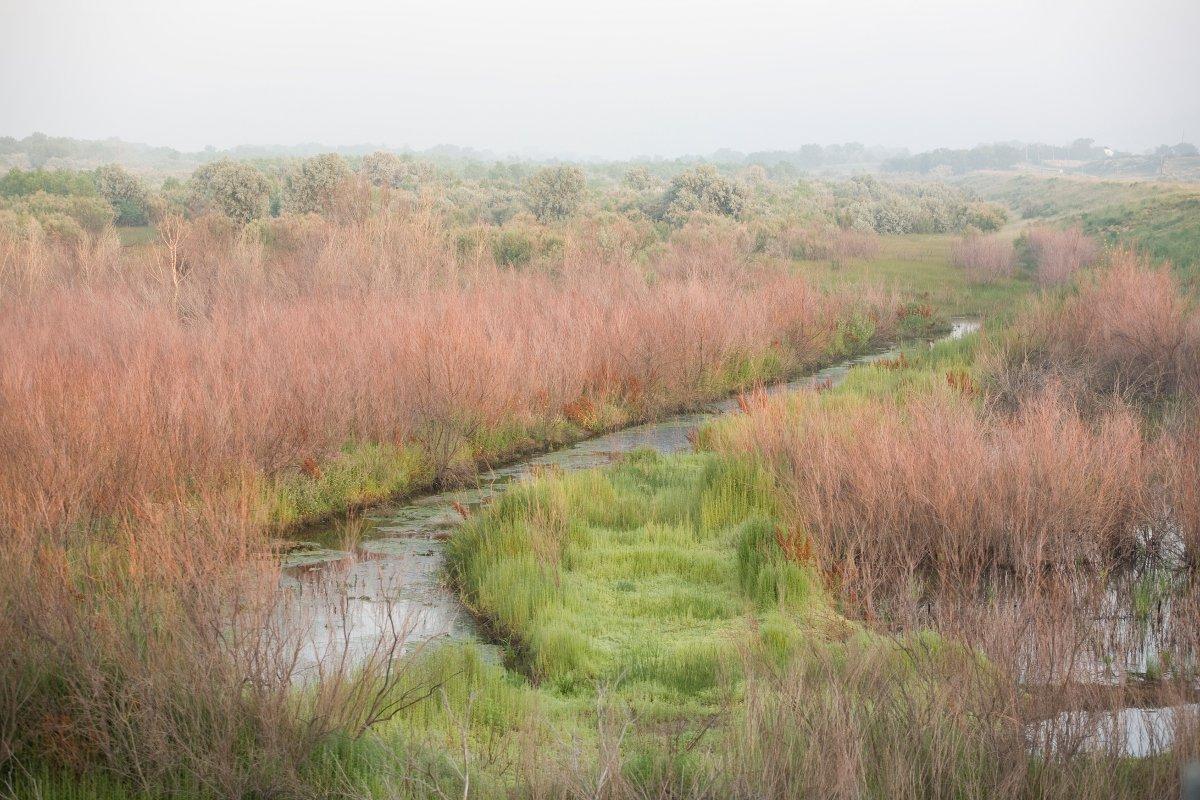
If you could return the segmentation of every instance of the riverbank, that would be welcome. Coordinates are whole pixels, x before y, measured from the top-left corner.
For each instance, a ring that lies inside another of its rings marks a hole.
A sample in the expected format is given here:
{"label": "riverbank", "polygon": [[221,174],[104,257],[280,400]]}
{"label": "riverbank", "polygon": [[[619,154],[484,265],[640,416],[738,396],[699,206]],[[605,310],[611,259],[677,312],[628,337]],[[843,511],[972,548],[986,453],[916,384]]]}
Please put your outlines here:
{"label": "riverbank", "polygon": [[564,415],[530,428],[514,422],[478,430],[448,459],[450,463],[440,471],[431,466],[432,458],[415,442],[400,445],[372,443],[346,445],[338,455],[277,476],[264,484],[262,517],[266,528],[276,535],[292,539],[310,539],[336,517],[440,491],[468,486],[479,472],[498,468],[598,436],[698,410],[753,388],[784,383],[858,356],[880,352],[895,345],[894,335],[900,333],[909,340],[927,338],[950,331],[952,325],[929,311],[915,307],[886,327],[870,320],[852,319],[838,322],[823,353],[799,361],[780,346],[741,360],[702,380],[688,402],[660,405],[651,412],[610,400],[598,405],[583,398]]}

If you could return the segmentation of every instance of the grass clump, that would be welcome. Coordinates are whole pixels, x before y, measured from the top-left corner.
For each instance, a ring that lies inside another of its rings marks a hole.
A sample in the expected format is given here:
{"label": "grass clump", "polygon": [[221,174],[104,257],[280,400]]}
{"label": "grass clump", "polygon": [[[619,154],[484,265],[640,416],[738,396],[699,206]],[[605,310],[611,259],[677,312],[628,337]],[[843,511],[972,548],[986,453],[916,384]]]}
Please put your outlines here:
{"label": "grass clump", "polygon": [[828,600],[812,570],[781,548],[772,490],[761,472],[745,464],[704,455],[667,458],[639,451],[611,469],[550,478],[513,489],[486,513],[468,522],[449,544],[448,559],[451,576],[468,603],[505,635],[513,660],[545,687],[564,696],[593,692],[599,684],[620,683],[622,696],[634,704],[716,703],[729,678],[740,670],[738,652],[753,641],[749,634],[766,613],[784,614],[794,628],[817,607],[828,612]]}

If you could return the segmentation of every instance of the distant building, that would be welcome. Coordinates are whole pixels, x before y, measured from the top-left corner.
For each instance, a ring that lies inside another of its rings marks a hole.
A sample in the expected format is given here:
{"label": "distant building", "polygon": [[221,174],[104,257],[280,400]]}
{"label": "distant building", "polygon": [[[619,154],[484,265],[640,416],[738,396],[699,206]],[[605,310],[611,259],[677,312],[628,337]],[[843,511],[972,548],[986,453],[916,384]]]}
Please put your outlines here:
{"label": "distant building", "polygon": [[1114,156],[1114,152],[1113,148],[1109,147],[1104,147],[1103,150],[1104,155],[1106,158],[1110,158]]}

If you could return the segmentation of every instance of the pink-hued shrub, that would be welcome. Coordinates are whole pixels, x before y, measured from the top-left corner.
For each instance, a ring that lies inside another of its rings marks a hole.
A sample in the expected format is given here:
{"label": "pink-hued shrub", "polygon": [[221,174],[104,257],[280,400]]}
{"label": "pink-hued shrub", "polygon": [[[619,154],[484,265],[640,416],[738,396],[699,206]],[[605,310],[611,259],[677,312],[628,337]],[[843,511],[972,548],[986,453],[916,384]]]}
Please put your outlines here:
{"label": "pink-hued shrub", "polygon": [[1079,226],[1061,229],[1044,226],[1029,228],[1025,235],[1030,252],[1033,258],[1037,280],[1043,285],[1059,285],[1067,282],[1080,270],[1091,265],[1099,255],[1099,248],[1094,240],[1086,235]]}
{"label": "pink-hued shrub", "polygon": [[989,283],[1013,277],[1016,267],[1016,254],[1011,240],[994,236],[970,235],[956,242],[952,250],[952,263],[962,269],[970,281],[976,283]]}
{"label": "pink-hued shrub", "polygon": [[1004,396],[1013,397],[1051,381],[1066,385],[1082,400],[1111,395],[1152,402],[1180,392],[1194,396],[1200,389],[1200,318],[1193,303],[1169,268],[1152,266],[1145,258],[1130,250],[1116,250],[1107,257],[1104,266],[1081,280],[1078,290],[1064,297],[1052,296],[1039,299],[1020,315],[999,342],[998,352],[986,354],[989,375]]}

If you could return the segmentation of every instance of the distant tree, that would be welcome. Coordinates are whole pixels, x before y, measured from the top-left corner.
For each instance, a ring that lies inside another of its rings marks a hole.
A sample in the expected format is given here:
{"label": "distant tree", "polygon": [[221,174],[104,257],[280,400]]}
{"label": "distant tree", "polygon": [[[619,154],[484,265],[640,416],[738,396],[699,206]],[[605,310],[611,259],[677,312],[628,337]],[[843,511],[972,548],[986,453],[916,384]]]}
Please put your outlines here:
{"label": "distant tree", "polygon": [[1096,155],[1096,149],[1094,146],[1094,140],[1090,138],[1080,138],[1073,141],[1069,149],[1070,158],[1076,160],[1092,160]]}
{"label": "distant tree", "polygon": [[149,222],[149,206],[147,189],[142,182],[119,165],[109,164],[97,168],[94,173],[94,182],[99,193],[112,207],[116,215],[116,224],[131,226],[144,225]]}
{"label": "distant tree", "polygon": [[262,173],[249,164],[227,160],[220,160],[203,165],[194,172],[187,184],[204,205],[211,207],[238,223],[244,225],[268,214],[271,185]]}
{"label": "distant tree", "polygon": [[577,210],[582,200],[585,181],[585,176],[579,168],[567,166],[542,168],[527,180],[525,187],[526,203],[539,221],[545,222],[566,218]]}
{"label": "distant tree", "polygon": [[745,206],[745,194],[742,188],[719,173],[717,169],[709,165],[702,165],[682,173],[673,179],[664,196],[660,207],[659,216],[673,224],[681,224],[694,212],[718,214],[733,217],[740,215]]}
{"label": "distant tree", "polygon": [[625,174],[622,179],[623,184],[636,191],[645,191],[653,186],[654,181],[648,169],[641,166],[630,168]]}
{"label": "distant tree", "polygon": [[762,165],[756,164],[752,164],[742,171],[741,177],[743,181],[751,186],[756,187],[761,186],[769,182],[769,177],[767,171]]}
{"label": "distant tree", "polygon": [[286,178],[283,195],[283,209],[292,213],[313,213],[326,214],[331,212],[340,187],[351,175],[349,168],[340,155],[328,153],[305,159]]}
{"label": "distant tree", "polygon": [[0,179],[0,197],[17,197],[30,195],[40,191],[50,194],[70,196],[95,196],[98,192],[92,176],[86,172],[63,170],[45,170],[41,169],[26,171],[14,167]]}
{"label": "distant tree", "polygon": [[377,151],[364,157],[359,172],[373,185],[379,187],[402,188],[415,188],[419,181],[417,169],[413,162],[388,151]]}
{"label": "distant tree", "polygon": [[36,219],[45,227],[52,228],[64,233],[74,230],[98,233],[114,221],[115,213],[111,205],[100,196],[68,196],[38,192],[16,201],[15,209]]}
{"label": "distant tree", "polygon": [[798,154],[797,161],[799,166],[809,168],[819,166],[824,162],[824,153],[823,149],[820,145],[811,143],[802,145]]}

